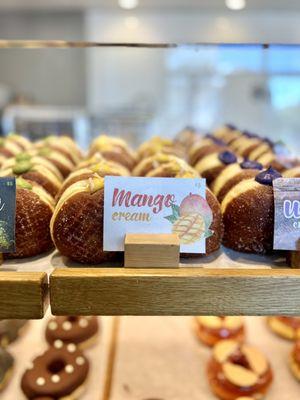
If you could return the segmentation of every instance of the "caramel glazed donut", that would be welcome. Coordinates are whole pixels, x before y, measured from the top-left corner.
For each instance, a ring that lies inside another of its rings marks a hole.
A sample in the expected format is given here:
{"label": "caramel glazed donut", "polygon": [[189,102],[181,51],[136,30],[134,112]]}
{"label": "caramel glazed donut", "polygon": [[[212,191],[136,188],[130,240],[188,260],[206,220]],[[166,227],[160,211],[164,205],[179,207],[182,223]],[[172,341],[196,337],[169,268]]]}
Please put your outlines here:
{"label": "caramel glazed donut", "polygon": [[242,317],[236,316],[226,316],[222,317],[216,316],[197,316],[196,319],[196,332],[197,336],[201,342],[208,346],[213,346],[220,341],[226,339],[234,339],[240,342],[244,341],[245,335],[245,329]]}
{"label": "caramel glazed donut", "polygon": [[82,352],[73,343],[65,344],[59,340],[55,340],[53,348],[52,346],[41,355],[35,358],[32,363],[28,367],[24,373],[21,380],[21,388],[27,399],[37,400],[38,399],[53,399],[57,400],[62,399],[69,400],[79,398],[84,389],[84,384],[87,378],[89,370],[89,362]]}
{"label": "caramel glazed donut", "polygon": [[51,345],[58,339],[66,343],[73,343],[77,345],[80,349],[84,349],[94,344],[98,336],[99,326],[97,317],[71,316],[62,316],[56,317],[50,319],[47,325],[45,334],[47,342]]}
{"label": "caramel glazed donut", "polygon": [[281,337],[289,340],[293,340],[300,339],[300,317],[275,316],[272,316],[267,318],[267,322],[270,329],[275,333]]}
{"label": "caramel glazed donut", "polygon": [[14,364],[14,360],[10,353],[9,353],[4,349],[0,347],[0,392],[4,389],[8,382],[12,374],[12,372]]}
{"label": "caramel glazed donut", "polygon": [[209,383],[213,392],[222,400],[235,400],[239,397],[248,396],[258,399],[263,398],[269,387],[273,379],[273,374],[269,363],[263,354],[254,347],[246,344],[241,344],[234,340],[225,340],[220,342],[214,347],[212,357],[208,364],[207,371]]}

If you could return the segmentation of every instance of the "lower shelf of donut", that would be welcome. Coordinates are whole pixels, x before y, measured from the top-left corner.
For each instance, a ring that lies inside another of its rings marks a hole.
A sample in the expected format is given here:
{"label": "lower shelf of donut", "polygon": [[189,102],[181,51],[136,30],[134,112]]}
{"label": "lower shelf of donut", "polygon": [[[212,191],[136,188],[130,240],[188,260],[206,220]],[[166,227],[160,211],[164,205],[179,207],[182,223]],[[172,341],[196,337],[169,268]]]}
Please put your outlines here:
{"label": "lower shelf of donut", "polygon": [[[85,385],[85,391],[79,400],[135,400],[148,399],[181,400],[185,399],[194,400],[202,399],[209,400],[216,400],[209,388],[206,376],[206,365],[212,351],[196,340],[192,317],[105,317],[100,319],[102,328],[97,343],[85,352],[91,363],[90,376]],[[272,367],[274,374],[274,379],[266,398],[274,400],[294,400],[299,398],[300,385],[291,374],[288,367],[288,359],[293,343],[279,338],[269,331],[263,318],[247,317],[245,321],[246,325],[246,338],[247,342],[258,347],[267,357]],[[20,380],[23,372],[29,362],[46,348],[44,334],[46,321],[32,321],[23,336],[9,347],[9,351],[15,356],[15,367],[11,380],[5,390],[1,394],[1,400],[21,399]]]}
{"label": "lower shelf of donut", "polygon": [[57,315],[195,315],[199,314],[232,315],[260,315],[281,314],[292,315],[299,314],[300,304],[300,269],[288,269],[283,256],[247,256],[224,250],[212,257],[183,259],[179,269],[155,269],[124,268],[119,264],[100,266],[90,268],[66,260],[55,252],[47,255],[29,260],[5,261],[0,270],[0,318],[42,318],[47,305],[47,291],[50,291],[50,304],[52,312]]}

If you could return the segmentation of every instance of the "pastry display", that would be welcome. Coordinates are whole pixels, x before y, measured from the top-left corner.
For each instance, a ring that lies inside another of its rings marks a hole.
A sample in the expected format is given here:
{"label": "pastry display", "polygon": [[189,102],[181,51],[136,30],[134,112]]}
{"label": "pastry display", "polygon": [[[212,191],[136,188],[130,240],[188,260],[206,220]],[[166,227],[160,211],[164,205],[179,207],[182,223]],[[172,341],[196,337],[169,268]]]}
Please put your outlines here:
{"label": "pastry display", "polygon": [[35,161],[33,156],[32,161],[29,159],[19,160],[21,161],[16,160],[12,166],[7,167],[0,170],[0,177],[14,176],[29,180],[38,184],[44,188],[51,196],[55,197],[61,186],[62,182],[52,171],[53,170],[47,168],[43,162]]}
{"label": "pastry display", "polygon": [[11,343],[18,339],[21,336],[24,329],[28,322],[27,320],[22,320],[13,319],[9,320],[0,320],[0,346],[4,348],[5,348]]}
{"label": "pastry display", "polygon": [[213,393],[222,400],[235,400],[239,397],[244,396],[248,396],[256,398],[263,398],[272,383],[273,375],[271,367],[265,356],[256,348],[247,344],[242,344],[235,340],[224,340],[217,343],[213,349],[213,353],[207,367],[208,380]]}
{"label": "pastry display", "polygon": [[53,317],[48,321],[45,334],[47,342],[52,346],[56,340],[60,340],[65,343],[73,343],[77,345],[82,350],[93,345],[96,341],[98,336],[99,326],[97,317],[73,316],[63,316],[59,317]]}
{"label": "pastry display", "polygon": [[17,178],[16,183],[16,216],[15,231],[16,249],[15,253],[5,253],[3,257],[10,258],[20,258],[34,256],[50,250],[53,246],[50,234],[49,226],[51,217],[54,210],[54,200],[50,194],[44,190],[44,188],[36,183],[22,178]]}
{"label": "pastry display", "polygon": [[248,132],[246,132],[239,138],[233,141],[230,146],[232,150],[233,151],[237,153],[237,154],[245,158],[248,158],[250,154],[258,148],[262,142],[262,140],[255,135],[251,135],[250,136]]}
{"label": "pastry display", "polygon": [[42,354],[34,359],[31,364],[24,373],[21,380],[21,388],[27,399],[53,398],[56,399],[78,399],[84,390],[84,386],[89,372],[89,362],[83,353],[72,343],[64,344],[61,340],[56,340],[53,345]]}
{"label": "pastry display", "polygon": [[281,177],[280,173],[270,168],[258,173],[255,178],[244,180],[231,188],[224,198],[221,204],[221,209],[223,216],[224,228],[223,245],[237,251],[253,253],[267,253],[273,249],[274,201],[274,197],[272,184],[274,179]]}
{"label": "pastry display", "polygon": [[236,163],[238,161],[238,157],[231,151],[226,150],[221,152],[209,154],[196,163],[195,168],[200,175],[207,180],[207,184],[210,185],[212,182],[228,165]]}
{"label": "pastry display", "polygon": [[105,159],[116,162],[121,164],[129,170],[133,169],[137,161],[135,152],[129,147],[125,141],[119,138],[102,135],[95,139],[92,143],[90,148],[89,155],[92,156],[96,153],[100,153]]}
{"label": "pastry display", "polygon": [[11,377],[14,365],[14,360],[11,354],[6,350],[0,347],[0,392],[5,388],[9,381]]}
{"label": "pastry display", "polygon": [[190,149],[188,155],[188,157],[190,165],[194,166],[199,162],[205,157],[211,154],[218,153],[223,151],[227,149],[226,144],[220,139],[216,138],[212,137],[206,137],[194,143],[194,144]]}
{"label": "pastry display", "polygon": [[300,339],[300,317],[275,316],[272,316],[267,318],[267,323],[270,329],[275,333],[281,337],[285,339],[292,340]]}
{"label": "pastry display", "polygon": [[253,178],[257,175],[258,171],[263,169],[262,165],[257,162],[253,161],[246,160],[240,163],[234,163],[227,166],[223,170],[216,178],[211,184],[211,188],[213,192],[216,196],[220,204],[229,190],[240,182],[247,179]]}
{"label": "pastry display", "polygon": [[300,340],[297,340],[294,345],[292,351],[290,355],[289,361],[289,365],[290,369],[294,376],[299,382],[300,380]]}
{"label": "pastry display", "polygon": [[157,153],[149,157],[143,158],[136,166],[133,170],[132,173],[133,176],[145,176],[151,172],[153,170],[165,164],[176,164],[178,165],[183,164],[185,168],[189,168],[188,164],[185,161],[178,157],[173,155],[162,153]]}
{"label": "pastry display", "polygon": [[211,347],[220,341],[226,339],[233,339],[239,342],[243,342],[245,338],[245,329],[242,317],[236,316],[226,316],[222,317],[216,316],[196,316],[196,334],[200,341],[206,345]]}
{"label": "pastry display", "polygon": [[103,251],[104,185],[104,179],[99,177],[94,177],[76,182],[65,190],[56,205],[50,225],[52,238],[55,245],[62,255],[79,262],[95,264],[111,260],[116,258],[116,253],[106,252]]}

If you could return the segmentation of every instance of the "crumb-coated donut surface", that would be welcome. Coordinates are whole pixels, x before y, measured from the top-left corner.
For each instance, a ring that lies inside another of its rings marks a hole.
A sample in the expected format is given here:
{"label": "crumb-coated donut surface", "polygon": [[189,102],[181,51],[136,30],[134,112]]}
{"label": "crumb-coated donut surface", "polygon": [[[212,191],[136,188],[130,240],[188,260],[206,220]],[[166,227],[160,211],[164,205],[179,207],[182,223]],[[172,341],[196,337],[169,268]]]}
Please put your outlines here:
{"label": "crumb-coated donut surface", "polygon": [[208,346],[213,346],[220,341],[226,339],[234,339],[240,342],[244,341],[245,335],[245,329],[242,317],[236,316],[200,316],[196,318],[196,331],[197,335],[201,342]]}
{"label": "crumb-coated donut surface", "polygon": [[47,397],[59,399],[70,395],[85,383],[89,370],[89,362],[83,353],[72,343],[65,344],[61,341],[57,340],[53,345],[41,355],[35,358],[27,368],[22,377],[21,382],[21,386],[22,390],[28,399],[33,399]]}
{"label": "crumb-coated donut surface", "polygon": [[45,333],[46,339],[49,344],[52,344],[58,339],[62,340],[65,343],[74,343],[79,346],[88,342],[91,338],[95,337],[98,332],[99,328],[98,318],[93,316],[89,317],[83,316],[58,316],[50,319],[47,325]]}
{"label": "crumb-coated donut surface", "polygon": [[4,388],[10,376],[12,369],[14,365],[14,359],[12,355],[7,351],[4,349],[0,347],[0,391]]}
{"label": "crumb-coated donut surface", "polygon": [[236,340],[222,340],[214,347],[211,359],[208,363],[207,369],[208,381],[213,392],[222,400],[235,400],[241,396],[248,396],[256,398],[261,398],[267,391],[273,379],[273,375],[271,367],[265,356],[256,348],[247,344],[240,343]]}
{"label": "crumb-coated donut surface", "polygon": [[221,207],[223,215],[224,229],[223,244],[228,247],[237,251],[255,253],[265,253],[271,251],[273,247],[274,202],[273,187],[261,184],[252,179],[248,179],[241,182],[236,185],[227,193],[222,202]]}
{"label": "crumb-coated donut surface", "polygon": [[29,257],[37,255],[50,250],[53,246],[50,234],[50,230],[49,226],[53,211],[50,206],[43,201],[41,199],[37,194],[30,190],[19,188],[16,189],[16,223],[15,228],[16,232],[15,236],[16,244],[16,252],[3,255],[8,258]]}
{"label": "crumb-coated donut surface", "polygon": [[62,255],[82,263],[91,263],[95,264],[114,259],[117,257],[117,253],[103,251],[103,229],[104,207],[104,192],[103,188],[93,193],[85,192],[81,192],[74,195],[65,202],[62,205],[53,219],[52,230],[52,235],[55,245]]}

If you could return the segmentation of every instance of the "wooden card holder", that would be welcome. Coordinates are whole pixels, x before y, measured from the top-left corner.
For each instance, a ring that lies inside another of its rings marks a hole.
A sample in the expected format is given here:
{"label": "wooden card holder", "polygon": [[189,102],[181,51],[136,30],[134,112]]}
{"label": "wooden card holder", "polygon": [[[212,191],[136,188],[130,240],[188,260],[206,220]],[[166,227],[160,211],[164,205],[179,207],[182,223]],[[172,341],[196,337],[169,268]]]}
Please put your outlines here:
{"label": "wooden card holder", "polygon": [[124,251],[125,249],[124,260],[124,268],[178,268],[179,266],[180,244],[178,236],[174,234],[127,234],[125,237]]}
{"label": "wooden card holder", "polygon": [[288,260],[287,260],[291,267],[292,268],[300,269],[300,251],[291,251],[289,255]]}

